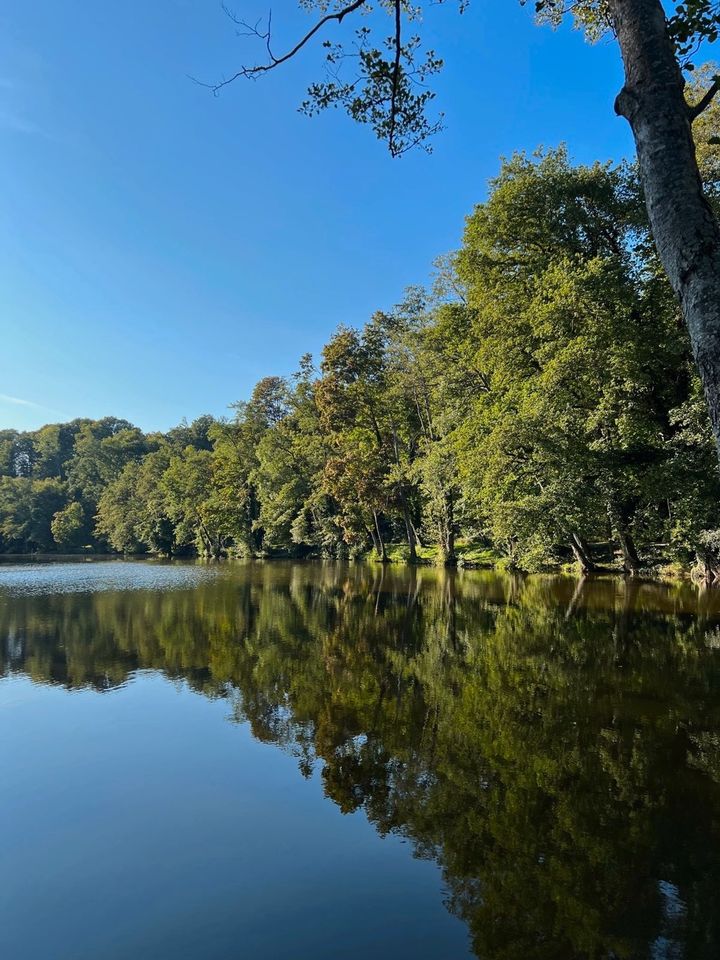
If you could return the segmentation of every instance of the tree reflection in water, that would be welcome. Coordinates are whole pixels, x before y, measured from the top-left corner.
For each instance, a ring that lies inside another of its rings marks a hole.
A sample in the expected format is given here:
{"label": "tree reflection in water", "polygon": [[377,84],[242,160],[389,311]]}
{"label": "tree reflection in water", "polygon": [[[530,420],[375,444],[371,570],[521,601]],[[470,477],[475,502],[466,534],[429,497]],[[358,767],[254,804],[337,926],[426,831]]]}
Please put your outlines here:
{"label": "tree reflection in water", "polygon": [[467,922],[477,957],[492,959],[718,957],[720,949],[720,596],[686,586],[510,576],[357,566],[276,563],[243,566],[193,589],[0,596],[1,672],[23,672],[38,681],[103,690],[123,683],[138,669],[160,670],[210,697],[228,698],[235,719],[249,723],[255,737],[293,753],[304,776],[320,765],[326,795],[346,813],[361,808],[380,833],[398,832],[411,840],[418,855],[438,861],[450,892],[448,908]]}

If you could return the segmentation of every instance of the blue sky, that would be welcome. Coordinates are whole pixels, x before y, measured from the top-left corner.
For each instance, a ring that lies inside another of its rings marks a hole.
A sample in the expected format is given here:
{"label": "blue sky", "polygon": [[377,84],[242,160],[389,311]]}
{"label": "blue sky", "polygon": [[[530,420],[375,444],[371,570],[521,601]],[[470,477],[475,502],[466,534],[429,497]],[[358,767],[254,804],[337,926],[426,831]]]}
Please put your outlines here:
{"label": "blue sky", "polygon": [[[476,0],[461,18],[452,3],[431,7],[424,31],[447,65],[435,85],[447,125],[430,157],[418,152],[393,161],[371,133],[334,112],[309,120],[295,111],[309,81],[321,75],[318,49],[257,82],[238,82],[217,97],[188,80],[188,74],[214,81],[247,59],[248,41],[238,39],[216,0],[126,0],[121,5],[74,0],[6,0],[0,18],[0,427],[28,428],[77,416],[121,415],[145,429],[164,429],[205,412],[224,415],[230,402],[245,397],[263,375],[291,373],[304,351],[316,353],[338,323],[361,325],[373,311],[396,304],[406,286],[427,281],[434,257],[458,246],[465,217],[482,198],[502,154],[565,141],[576,160],[617,159],[632,152],[629,131],[611,108],[622,77],[615,45],[588,46],[578,32],[534,27],[530,10],[514,1]],[[273,12],[278,47],[308,22],[292,0],[280,0]],[[268,7],[262,0],[236,0],[235,11],[253,20]]]}

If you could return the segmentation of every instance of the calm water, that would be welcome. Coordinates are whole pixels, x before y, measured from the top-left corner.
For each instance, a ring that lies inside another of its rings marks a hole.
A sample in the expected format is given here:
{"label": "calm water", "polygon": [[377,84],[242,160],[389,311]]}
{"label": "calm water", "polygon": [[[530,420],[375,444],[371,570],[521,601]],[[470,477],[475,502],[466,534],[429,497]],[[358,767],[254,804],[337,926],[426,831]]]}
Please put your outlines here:
{"label": "calm water", "polygon": [[114,562],[0,566],[0,956],[5,960],[366,960],[632,958],[693,960],[720,957],[720,594],[680,587],[403,570],[369,566],[262,564],[212,566]]}

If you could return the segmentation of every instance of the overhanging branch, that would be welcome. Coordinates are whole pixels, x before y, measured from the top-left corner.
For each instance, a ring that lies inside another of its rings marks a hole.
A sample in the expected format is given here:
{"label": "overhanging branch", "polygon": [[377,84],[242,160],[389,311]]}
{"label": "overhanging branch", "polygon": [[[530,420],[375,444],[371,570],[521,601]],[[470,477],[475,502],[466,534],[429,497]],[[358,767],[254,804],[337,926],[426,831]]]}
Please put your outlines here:
{"label": "overhanging branch", "polygon": [[720,74],[714,78],[712,83],[698,103],[694,105],[688,105],[691,122],[709,107],[712,101],[720,89]]}
{"label": "overhanging branch", "polygon": [[[234,21],[246,28],[249,35],[253,35],[265,41],[269,59],[268,63],[251,66],[243,66],[232,76],[215,84],[202,83],[216,93],[221,89],[242,77],[251,78],[272,70],[291,59],[321,30],[330,22],[342,23],[343,19],[356,11],[365,4],[368,0],[355,0],[338,11],[326,14],[297,42],[291,50],[279,57],[274,56],[271,49],[271,13],[268,18],[268,28],[264,34],[259,31],[257,25],[254,27],[242,21]],[[396,3],[399,10],[400,0]]]}
{"label": "overhanging branch", "polygon": [[[362,26],[356,30],[356,41],[353,52],[348,52],[341,42],[323,40],[326,80],[309,84],[307,98],[300,106],[300,111],[310,116],[331,106],[341,106],[354,120],[369,124],[380,138],[385,141],[392,156],[397,157],[420,143],[429,151],[428,140],[441,126],[441,119],[433,121],[427,117],[426,109],[436,94],[426,86],[426,78],[437,73],[442,68],[442,61],[430,48],[416,58],[422,42],[419,36],[403,37],[403,16],[410,11],[409,0],[383,0],[381,7],[393,20],[392,34],[377,44],[370,42],[372,27]],[[253,65],[243,65],[229,77],[215,83],[203,83],[194,78],[195,82],[216,94],[239,78],[256,78],[290,61],[331,23],[341,24],[347,18],[359,11],[365,12],[375,7],[371,0],[323,0],[322,4],[317,4],[326,9],[329,5],[333,12],[324,12],[309,30],[285,53],[277,56],[273,49],[273,19],[271,11],[266,20],[250,23],[238,17],[223,5],[226,14],[235,25],[237,36],[255,38],[265,48],[265,57]],[[340,65],[347,59],[352,59],[357,68],[355,78],[340,77]]]}

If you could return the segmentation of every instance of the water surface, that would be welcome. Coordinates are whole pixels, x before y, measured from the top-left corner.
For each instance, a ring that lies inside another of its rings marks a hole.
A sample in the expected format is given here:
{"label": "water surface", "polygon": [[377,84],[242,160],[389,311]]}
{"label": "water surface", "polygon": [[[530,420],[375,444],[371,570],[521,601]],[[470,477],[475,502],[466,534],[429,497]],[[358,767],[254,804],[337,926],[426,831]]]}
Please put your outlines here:
{"label": "water surface", "polygon": [[518,958],[717,958],[720,948],[720,595],[686,586],[539,578],[328,564],[180,564],[113,562],[0,566],[0,956],[25,960],[177,960],[181,958],[267,960]]}

